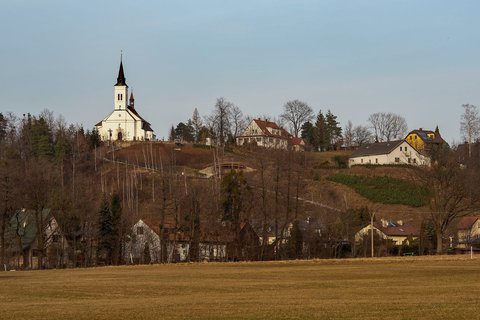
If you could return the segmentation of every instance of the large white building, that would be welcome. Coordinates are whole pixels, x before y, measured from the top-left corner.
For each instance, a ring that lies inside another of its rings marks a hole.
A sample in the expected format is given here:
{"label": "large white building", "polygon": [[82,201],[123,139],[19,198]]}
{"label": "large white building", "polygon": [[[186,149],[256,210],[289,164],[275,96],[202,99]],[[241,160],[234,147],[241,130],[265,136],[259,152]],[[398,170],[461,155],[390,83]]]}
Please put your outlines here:
{"label": "large white building", "polygon": [[136,110],[134,106],[134,100],[133,91],[128,98],[128,85],[126,84],[122,60],[120,64],[117,82],[114,86],[114,110],[106,117],[103,120],[96,124],[96,128],[98,131],[100,136],[103,141],[137,141],[154,140],[154,135],[150,123],[143,119]]}
{"label": "large white building", "polygon": [[356,165],[389,165],[394,164],[429,165],[430,159],[418,151],[405,140],[374,143],[362,146],[353,152],[349,159],[349,167]]}

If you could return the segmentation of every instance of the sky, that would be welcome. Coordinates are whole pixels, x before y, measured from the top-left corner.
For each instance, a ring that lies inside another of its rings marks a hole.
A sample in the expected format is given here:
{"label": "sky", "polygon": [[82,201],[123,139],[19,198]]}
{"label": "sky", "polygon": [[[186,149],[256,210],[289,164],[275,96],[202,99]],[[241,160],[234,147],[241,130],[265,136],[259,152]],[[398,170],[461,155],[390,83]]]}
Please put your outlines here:
{"label": "sky", "polygon": [[158,138],[167,137],[170,126],[190,118],[195,107],[203,117],[211,112],[218,97],[223,97],[239,106],[245,115],[279,117],[286,101],[296,99],[307,102],[316,112],[330,109],[338,118],[343,128],[349,119],[356,125],[367,125],[368,115],[377,112],[394,112],[406,118],[410,130],[421,128],[434,130],[436,125],[448,143],[461,141],[460,128],[461,105],[465,103],[480,105],[480,18],[480,1],[414,0],[252,0],[106,1],[16,0],[1,2],[0,8],[0,112],[13,112],[19,116],[29,113],[37,115],[46,108],[64,117],[67,122],[80,124],[89,130],[113,110],[113,91],[122,50],[127,85],[134,91],[136,110],[151,124]]}

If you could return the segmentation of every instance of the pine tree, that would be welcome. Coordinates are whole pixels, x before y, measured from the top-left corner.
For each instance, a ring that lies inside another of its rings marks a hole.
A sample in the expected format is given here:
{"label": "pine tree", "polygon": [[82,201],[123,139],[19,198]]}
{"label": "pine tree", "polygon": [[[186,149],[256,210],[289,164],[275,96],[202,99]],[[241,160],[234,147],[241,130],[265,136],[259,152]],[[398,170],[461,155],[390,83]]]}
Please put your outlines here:
{"label": "pine tree", "polygon": [[312,146],[314,146],[315,141],[314,136],[314,127],[312,123],[308,121],[302,125],[301,132],[301,136],[306,142]]}
{"label": "pine tree", "polygon": [[98,227],[99,225],[98,242],[98,251],[97,253],[99,262],[103,262],[105,264],[111,264],[111,256],[113,248],[112,245],[111,237],[113,230],[113,224],[109,205],[108,201],[105,196],[102,201],[99,213],[99,220]]}
{"label": "pine tree", "polygon": [[167,139],[171,142],[175,141],[176,137],[175,129],[173,125],[172,124],[169,135],[169,139]]}
{"label": "pine tree", "polygon": [[112,224],[112,232],[110,237],[111,241],[112,253],[112,263],[116,265],[120,263],[122,245],[121,244],[122,235],[121,220],[121,214],[122,210],[120,197],[116,192],[112,197],[110,207],[111,218]]}
{"label": "pine tree", "polygon": [[326,122],[325,117],[322,112],[321,110],[320,110],[317,116],[317,117],[314,129],[314,136],[313,145],[316,149],[320,148],[320,149],[324,150],[328,148],[328,145],[326,137],[327,134],[326,129]]}
{"label": "pine tree", "polygon": [[200,140],[200,130],[202,129],[203,123],[197,108],[195,108],[192,116],[191,123],[193,127],[193,129],[195,141],[196,142],[198,143]]}
{"label": "pine tree", "polygon": [[326,131],[326,143],[328,144],[327,148],[330,149],[335,149],[337,143],[340,139],[342,136],[342,129],[339,125],[339,123],[337,120],[337,116],[335,116],[329,109],[325,117]]}

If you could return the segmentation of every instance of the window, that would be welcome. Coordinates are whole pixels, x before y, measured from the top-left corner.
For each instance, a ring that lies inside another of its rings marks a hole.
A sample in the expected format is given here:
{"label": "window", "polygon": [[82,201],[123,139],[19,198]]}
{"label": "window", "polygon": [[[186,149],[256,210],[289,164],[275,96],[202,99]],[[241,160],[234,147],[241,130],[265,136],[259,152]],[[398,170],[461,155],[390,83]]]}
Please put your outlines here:
{"label": "window", "polygon": [[411,161],[411,158],[408,158],[408,162],[410,165]]}
{"label": "window", "polygon": [[363,163],[363,157],[361,160],[361,163]]}
{"label": "window", "polygon": [[143,227],[137,227],[137,235],[143,235],[144,234],[144,230]]}
{"label": "window", "polygon": [[402,151],[402,147],[400,147],[400,151]]}
{"label": "window", "polygon": [[413,159],[413,163],[415,163],[416,165],[417,162],[415,158]]}
{"label": "window", "polygon": [[399,163],[400,162],[400,158],[396,157],[395,160],[396,163]]}
{"label": "window", "polygon": [[257,137],[256,140],[257,142],[261,142],[261,138],[259,137]]}
{"label": "window", "polygon": [[407,147],[405,147],[404,150],[407,151]]}
{"label": "window", "polygon": [[376,158],[375,161],[375,163],[379,164],[378,163],[378,158]]}

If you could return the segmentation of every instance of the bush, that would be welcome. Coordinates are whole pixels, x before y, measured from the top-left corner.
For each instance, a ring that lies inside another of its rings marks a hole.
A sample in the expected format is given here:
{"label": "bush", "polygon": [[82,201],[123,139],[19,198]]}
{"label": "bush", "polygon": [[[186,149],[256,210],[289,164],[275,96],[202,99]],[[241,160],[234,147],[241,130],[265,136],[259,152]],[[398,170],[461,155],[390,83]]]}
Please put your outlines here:
{"label": "bush", "polygon": [[361,176],[355,175],[337,174],[327,178],[328,180],[346,185],[354,189],[357,193],[374,202],[389,204],[401,204],[413,207],[420,207],[426,204],[428,192],[425,188],[404,180],[392,178],[387,176],[375,177]]}

